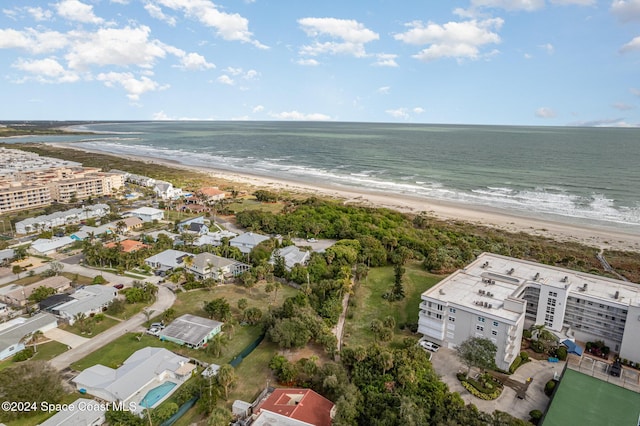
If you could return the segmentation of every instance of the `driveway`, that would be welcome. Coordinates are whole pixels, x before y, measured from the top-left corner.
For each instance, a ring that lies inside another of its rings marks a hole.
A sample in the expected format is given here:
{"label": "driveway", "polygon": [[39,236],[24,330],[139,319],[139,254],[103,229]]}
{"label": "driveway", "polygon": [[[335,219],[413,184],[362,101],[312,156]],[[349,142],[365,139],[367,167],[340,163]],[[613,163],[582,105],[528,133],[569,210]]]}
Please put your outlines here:
{"label": "driveway", "polygon": [[[130,331],[137,330],[146,320],[144,313],[139,313],[127,320],[119,323],[107,330],[97,335],[78,346],[50,360],[51,365],[58,370],[62,370],[68,367],[72,363],[81,359]],[[172,306],[175,300],[175,294],[167,288],[163,286],[158,286],[158,290],[156,302],[148,308],[155,313],[160,313]]]}
{"label": "driveway", "polygon": [[90,340],[90,339],[62,330],[58,328],[54,328],[44,333],[44,337],[45,336],[50,339],[64,344],[70,347],[70,348],[74,348]]}
{"label": "driveway", "polygon": [[431,361],[435,371],[448,386],[451,391],[458,392],[464,401],[475,405],[479,410],[489,413],[498,410],[506,412],[517,418],[528,420],[530,411],[537,409],[544,412],[549,402],[549,398],[544,393],[545,383],[554,377],[554,373],[560,374],[565,366],[563,362],[556,363],[534,360],[520,366],[513,375],[509,376],[510,379],[524,384],[528,378],[533,378],[524,399],[517,398],[515,389],[505,386],[502,393],[496,400],[490,401],[482,400],[474,396],[461,385],[456,376],[459,371],[466,372],[468,368],[461,363],[453,350],[441,347],[437,353],[432,354]]}

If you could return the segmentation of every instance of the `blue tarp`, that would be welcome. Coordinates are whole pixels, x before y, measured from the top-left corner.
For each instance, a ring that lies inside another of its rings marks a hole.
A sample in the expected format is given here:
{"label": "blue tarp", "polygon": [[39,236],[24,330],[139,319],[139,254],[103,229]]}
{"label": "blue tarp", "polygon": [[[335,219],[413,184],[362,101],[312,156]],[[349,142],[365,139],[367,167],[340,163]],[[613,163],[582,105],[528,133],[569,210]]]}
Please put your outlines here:
{"label": "blue tarp", "polygon": [[581,356],[583,352],[583,349],[578,345],[574,342],[568,339],[566,339],[561,343],[567,347],[569,353],[573,353],[577,355]]}

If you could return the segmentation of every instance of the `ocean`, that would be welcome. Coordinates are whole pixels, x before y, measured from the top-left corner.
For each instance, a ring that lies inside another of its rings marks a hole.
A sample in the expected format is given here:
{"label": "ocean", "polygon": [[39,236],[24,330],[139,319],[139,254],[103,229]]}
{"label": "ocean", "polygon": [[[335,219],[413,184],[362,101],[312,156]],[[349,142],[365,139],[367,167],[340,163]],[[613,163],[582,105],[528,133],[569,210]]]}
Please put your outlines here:
{"label": "ocean", "polygon": [[94,136],[57,136],[21,138],[16,142],[28,141],[73,142],[82,147],[118,154],[133,154],[172,160],[191,165],[279,178],[306,183],[318,183],[356,190],[363,188],[384,193],[397,193],[475,206],[487,207],[510,214],[583,225],[602,226],[640,234],[640,129],[624,128],[548,127],[311,122],[188,122],[143,122],[103,123],[79,126],[75,129],[100,132]]}

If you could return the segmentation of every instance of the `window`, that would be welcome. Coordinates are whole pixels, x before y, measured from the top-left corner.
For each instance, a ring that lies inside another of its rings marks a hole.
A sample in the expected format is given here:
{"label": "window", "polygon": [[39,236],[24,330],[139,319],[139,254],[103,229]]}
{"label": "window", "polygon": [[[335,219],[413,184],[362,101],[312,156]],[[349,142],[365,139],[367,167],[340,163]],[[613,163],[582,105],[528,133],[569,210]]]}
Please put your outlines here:
{"label": "window", "polygon": [[547,307],[546,309],[546,313],[555,314],[555,308],[553,307]]}
{"label": "window", "polygon": [[443,311],[443,305],[439,304],[437,304],[437,310],[442,311]]}
{"label": "window", "polygon": [[438,320],[442,319],[442,315],[440,314],[435,314],[436,319],[440,319]]}
{"label": "window", "polygon": [[545,325],[550,327],[553,326],[553,323],[548,321],[545,321]]}
{"label": "window", "polygon": [[452,307],[450,307],[449,310],[450,313],[454,313],[454,314],[456,313],[456,309]]}
{"label": "window", "polygon": [[547,305],[554,306],[556,305],[556,299],[552,298],[548,298]]}
{"label": "window", "polygon": [[500,324],[496,321],[493,321],[493,327],[498,327],[499,325]]}
{"label": "window", "polygon": [[493,336],[497,336],[498,333],[497,330],[492,330],[492,334]]}
{"label": "window", "polygon": [[553,322],[554,318],[554,315],[550,314],[546,314],[545,316],[545,320],[548,321]]}
{"label": "window", "polygon": [[484,327],[480,325],[477,325],[476,327],[477,331],[484,331]]}
{"label": "window", "polygon": [[448,319],[449,322],[455,322],[455,317],[449,316]]}
{"label": "window", "polygon": [[557,297],[557,292],[549,292],[549,296],[553,297]]}
{"label": "window", "polygon": [[480,317],[479,315],[478,320],[478,321],[483,323],[485,322],[485,318],[484,317]]}

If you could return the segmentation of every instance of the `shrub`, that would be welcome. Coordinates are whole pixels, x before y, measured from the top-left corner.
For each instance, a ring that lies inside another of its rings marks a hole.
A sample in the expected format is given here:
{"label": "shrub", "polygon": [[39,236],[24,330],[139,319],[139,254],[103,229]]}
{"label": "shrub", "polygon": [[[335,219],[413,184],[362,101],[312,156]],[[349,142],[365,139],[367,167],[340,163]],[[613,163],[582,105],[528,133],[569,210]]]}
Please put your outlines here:
{"label": "shrub", "polygon": [[523,338],[528,339],[530,339],[532,336],[532,332],[529,330],[524,330],[523,333]]}
{"label": "shrub", "polygon": [[530,419],[529,421],[535,425],[537,425],[541,419],[543,415],[542,411],[536,409],[529,412]]}
{"label": "shrub", "polygon": [[544,351],[544,347],[542,343],[538,341],[532,341],[531,343],[531,347],[534,352],[539,353],[543,353]]}
{"label": "shrub", "polygon": [[547,396],[551,396],[556,386],[556,382],[557,381],[551,380],[547,382],[545,386],[544,391]]}
{"label": "shrub", "polygon": [[92,283],[93,284],[104,284],[106,283],[106,279],[101,275],[97,275],[97,276],[93,278]]}
{"label": "shrub", "polygon": [[469,391],[470,393],[479,398],[485,400],[493,400],[497,398],[502,393],[502,388],[497,387],[490,393],[486,393],[482,392],[477,389],[468,381],[463,381],[462,383],[463,387]]}
{"label": "shrub", "polygon": [[526,351],[522,351],[520,354],[520,358],[521,358],[523,362],[527,362],[529,360],[529,356],[527,352]]}
{"label": "shrub", "polygon": [[567,358],[568,353],[567,352],[567,348],[563,346],[561,346],[557,348],[556,353],[557,358],[562,361],[566,360]]}
{"label": "shrub", "polygon": [[18,353],[13,357],[13,361],[16,362],[20,362],[25,361],[29,359],[34,355],[34,349],[30,347],[25,348],[25,349]]}
{"label": "shrub", "polygon": [[511,365],[510,364],[509,371],[510,373],[514,373],[520,365],[522,362],[522,358],[520,357],[516,357]]}

